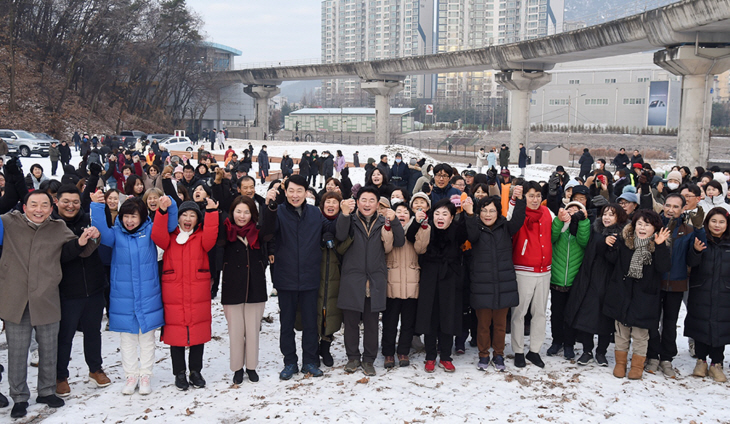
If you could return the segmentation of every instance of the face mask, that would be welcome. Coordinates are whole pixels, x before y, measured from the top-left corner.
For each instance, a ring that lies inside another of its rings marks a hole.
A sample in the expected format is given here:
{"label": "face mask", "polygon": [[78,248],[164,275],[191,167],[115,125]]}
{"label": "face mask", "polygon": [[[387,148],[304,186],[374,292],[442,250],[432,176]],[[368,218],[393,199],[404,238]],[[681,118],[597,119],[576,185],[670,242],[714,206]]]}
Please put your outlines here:
{"label": "face mask", "polygon": [[400,159],[396,159],[395,161],[396,163],[400,163],[403,161]]}
{"label": "face mask", "polygon": [[679,184],[677,183],[668,183],[667,185],[670,190],[676,190],[679,186]]}
{"label": "face mask", "polygon": [[306,198],[306,202],[309,206],[310,205],[314,206],[315,202],[315,199],[313,198],[308,198],[310,197]]}
{"label": "face mask", "polygon": [[594,166],[594,170],[595,168],[596,170],[601,169],[601,165],[600,163],[596,163]]}

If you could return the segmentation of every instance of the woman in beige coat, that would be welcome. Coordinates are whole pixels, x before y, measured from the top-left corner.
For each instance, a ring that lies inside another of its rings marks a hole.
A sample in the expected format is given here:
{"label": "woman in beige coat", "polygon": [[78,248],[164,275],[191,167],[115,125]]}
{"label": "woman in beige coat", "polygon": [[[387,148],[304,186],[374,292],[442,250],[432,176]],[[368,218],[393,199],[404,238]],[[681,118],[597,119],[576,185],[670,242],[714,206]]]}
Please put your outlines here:
{"label": "woman in beige coat", "polygon": [[[397,351],[400,367],[410,366],[409,354],[414,333],[420,272],[418,260],[418,255],[425,252],[430,239],[430,229],[426,216],[427,209],[417,208],[413,213],[405,203],[398,203],[394,208],[397,216],[404,228],[406,236],[405,244],[401,247],[386,246],[388,274],[386,309],[383,314],[382,354],[385,356],[384,365],[386,369],[395,367],[396,339],[399,320],[401,325]],[[420,192],[415,198],[424,199],[430,204],[430,200]]]}

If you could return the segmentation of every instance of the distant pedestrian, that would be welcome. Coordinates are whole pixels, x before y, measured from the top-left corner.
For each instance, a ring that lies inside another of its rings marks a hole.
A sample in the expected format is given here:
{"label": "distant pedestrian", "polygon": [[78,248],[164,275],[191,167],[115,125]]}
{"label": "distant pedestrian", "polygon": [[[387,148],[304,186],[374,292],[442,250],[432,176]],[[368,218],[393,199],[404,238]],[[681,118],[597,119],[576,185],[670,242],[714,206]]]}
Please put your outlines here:
{"label": "distant pedestrian", "polygon": [[353,155],[353,161],[354,167],[359,168],[360,166],[359,153],[357,150]]}
{"label": "distant pedestrian", "polygon": [[526,151],[526,149],[523,143],[519,143],[519,154],[518,165],[520,169],[520,177],[524,178],[527,162],[528,157]]}

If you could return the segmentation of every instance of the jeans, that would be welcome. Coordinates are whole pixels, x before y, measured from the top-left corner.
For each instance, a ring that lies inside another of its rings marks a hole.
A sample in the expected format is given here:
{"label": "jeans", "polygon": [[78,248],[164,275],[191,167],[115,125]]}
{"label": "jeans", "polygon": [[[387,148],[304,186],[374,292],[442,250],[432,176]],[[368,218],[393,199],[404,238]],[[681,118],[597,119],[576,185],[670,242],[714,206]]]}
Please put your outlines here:
{"label": "jeans", "polygon": [[298,309],[301,313],[302,331],[302,364],[316,364],[318,359],[318,352],[319,338],[317,328],[317,305],[319,289],[304,291],[278,290],[278,296],[280,311],[280,349],[284,357],[284,365],[297,364],[298,360],[296,349],[295,334],[294,327]]}

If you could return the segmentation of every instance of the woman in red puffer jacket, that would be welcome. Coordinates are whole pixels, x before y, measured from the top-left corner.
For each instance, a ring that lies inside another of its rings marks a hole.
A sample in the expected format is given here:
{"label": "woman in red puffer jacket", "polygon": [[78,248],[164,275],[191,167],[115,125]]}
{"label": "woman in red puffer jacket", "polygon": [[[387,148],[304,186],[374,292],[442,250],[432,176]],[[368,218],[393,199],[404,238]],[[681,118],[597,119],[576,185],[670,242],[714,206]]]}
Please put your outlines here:
{"label": "woman in red puffer jacket", "polygon": [[[169,197],[162,197],[152,232],[152,239],[157,246],[164,250],[161,284],[165,321],[161,338],[170,348],[176,387],[180,390],[187,390],[189,386],[186,374],[185,347],[190,347],[189,357],[190,383],[196,387],[204,387],[206,383],[201,374],[204,344],[211,339],[211,277],[207,252],[215,246],[218,234],[218,203],[209,198],[207,200],[205,220],[197,204],[191,201],[184,202],[180,205],[177,217],[170,217],[165,211],[170,202]],[[168,219],[177,219],[178,227],[172,232],[168,232]],[[164,211],[162,202],[167,203]]]}

